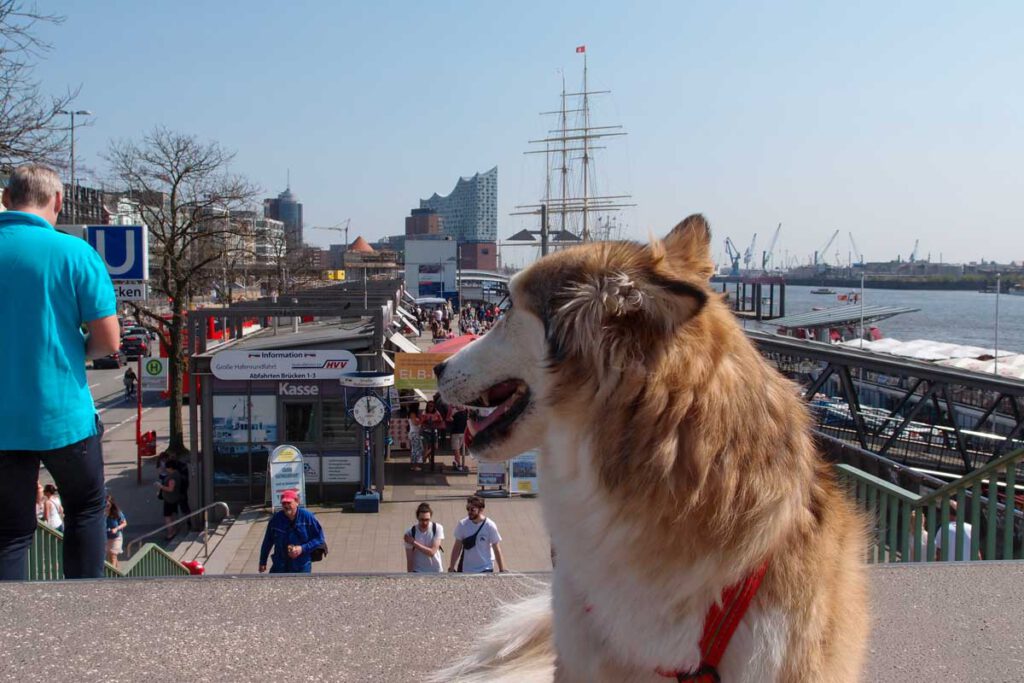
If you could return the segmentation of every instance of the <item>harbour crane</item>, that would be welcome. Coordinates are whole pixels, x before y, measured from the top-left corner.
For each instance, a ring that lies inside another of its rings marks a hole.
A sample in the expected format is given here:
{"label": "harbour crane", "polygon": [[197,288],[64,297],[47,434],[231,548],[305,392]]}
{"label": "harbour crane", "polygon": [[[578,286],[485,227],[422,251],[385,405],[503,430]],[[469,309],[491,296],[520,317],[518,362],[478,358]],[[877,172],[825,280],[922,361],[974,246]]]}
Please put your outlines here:
{"label": "harbour crane", "polygon": [[738,277],[740,274],[739,264],[741,256],[740,252],[730,238],[726,236],[725,243],[725,247],[727,255],[731,263],[729,274],[729,276]]}
{"label": "harbour crane", "polygon": [[767,272],[769,263],[773,260],[773,254],[781,229],[781,221],[775,231],[767,249],[762,254],[762,262],[761,266],[762,270]]}
{"label": "harbour crane", "polygon": [[755,251],[757,236],[756,231],[749,246],[745,251],[743,257],[744,265],[747,270],[750,270],[751,264]]}
{"label": "harbour crane", "polygon": [[914,263],[916,259],[919,246],[919,239],[915,239],[914,247],[909,257],[908,262],[910,263]]}
{"label": "harbour crane", "polygon": [[851,267],[864,267],[864,257],[862,252],[858,248],[853,236],[852,232],[849,232],[849,239],[853,255],[858,260],[854,261],[851,258]]}
{"label": "harbour crane", "polygon": [[821,266],[825,264],[824,260],[826,254],[838,235],[840,231],[836,229],[822,248],[814,253],[814,266]]}

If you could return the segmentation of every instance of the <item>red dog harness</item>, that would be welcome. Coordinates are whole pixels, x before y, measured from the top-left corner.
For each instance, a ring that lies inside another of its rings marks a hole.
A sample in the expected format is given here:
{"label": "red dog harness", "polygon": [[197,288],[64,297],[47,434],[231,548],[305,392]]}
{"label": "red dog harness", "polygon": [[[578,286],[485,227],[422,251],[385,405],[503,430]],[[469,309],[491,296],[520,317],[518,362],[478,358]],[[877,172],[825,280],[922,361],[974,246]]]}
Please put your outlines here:
{"label": "red dog harness", "polygon": [[686,682],[699,683],[720,683],[720,677],[717,669],[733,635],[759,589],[769,564],[765,562],[756,570],[741,581],[725,589],[721,601],[711,605],[706,616],[700,643],[701,663],[697,669],[687,672],[656,670],[659,675],[670,678],[674,678],[680,683]]}

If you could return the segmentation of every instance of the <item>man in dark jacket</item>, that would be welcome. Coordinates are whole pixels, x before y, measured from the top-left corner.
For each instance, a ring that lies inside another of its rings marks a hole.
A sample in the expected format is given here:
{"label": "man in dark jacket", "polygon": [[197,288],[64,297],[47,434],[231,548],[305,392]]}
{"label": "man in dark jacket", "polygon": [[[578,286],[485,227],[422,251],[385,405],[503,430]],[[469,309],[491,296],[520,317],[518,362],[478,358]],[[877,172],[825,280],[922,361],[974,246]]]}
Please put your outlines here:
{"label": "man in dark jacket", "polygon": [[268,523],[259,558],[259,573],[267,572],[267,561],[270,548],[274,549],[270,573],[311,573],[312,550],[326,544],[322,528],[312,512],[299,506],[298,496],[296,490],[287,490],[281,494],[281,509],[272,516]]}

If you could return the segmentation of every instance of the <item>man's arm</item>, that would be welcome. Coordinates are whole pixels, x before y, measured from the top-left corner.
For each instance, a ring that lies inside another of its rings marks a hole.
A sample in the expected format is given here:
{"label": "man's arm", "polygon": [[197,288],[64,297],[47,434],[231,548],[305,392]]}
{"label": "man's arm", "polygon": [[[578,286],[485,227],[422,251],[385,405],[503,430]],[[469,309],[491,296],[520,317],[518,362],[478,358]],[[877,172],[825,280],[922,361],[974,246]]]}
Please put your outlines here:
{"label": "man's arm", "polygon": [[498,566],[500,572],[504,572],[507,571],[504,560],[501,548],[499,543],[493,543],[492,546]]}
{"label": "man's arm", "polygon": [[310,518],[314,531],[312,538],[301,546],[303,553],[309,552],[318,547],[326,545],[324,534],[320,524],[314,515],[310,512]]}
{"label": "man's arm", "polygon": [[413,566],[414,548],[405,548],[407,572],[412,573],[414,570]]}
{"label": "man's arm", "polygon": [[86,340],[86,356],[90,359],[101,358],[112,354],[119,350],[120,344],[120,327],[116,315],[112,315],[86,322],[89,331]]}
{"label": "man's arm", "polygon": [[458,561],[463,549],[462,539],[455,539],[448,570],[450,572],[455,572],[457,567]]}

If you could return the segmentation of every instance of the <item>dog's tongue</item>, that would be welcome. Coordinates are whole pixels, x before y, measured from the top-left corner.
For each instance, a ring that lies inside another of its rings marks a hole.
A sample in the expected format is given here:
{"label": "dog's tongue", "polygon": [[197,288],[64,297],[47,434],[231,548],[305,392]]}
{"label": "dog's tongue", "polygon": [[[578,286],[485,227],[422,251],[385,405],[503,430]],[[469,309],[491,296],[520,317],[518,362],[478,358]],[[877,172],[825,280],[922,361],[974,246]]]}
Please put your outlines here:
{"label": "dog's tongue", "polygon": [[509,403],[505,403],[493,409],[488,415],[478,418],[469,420],[468,429],[472,434],[476,434],[483,430],[492,424],[508,411],[509,407]]}

